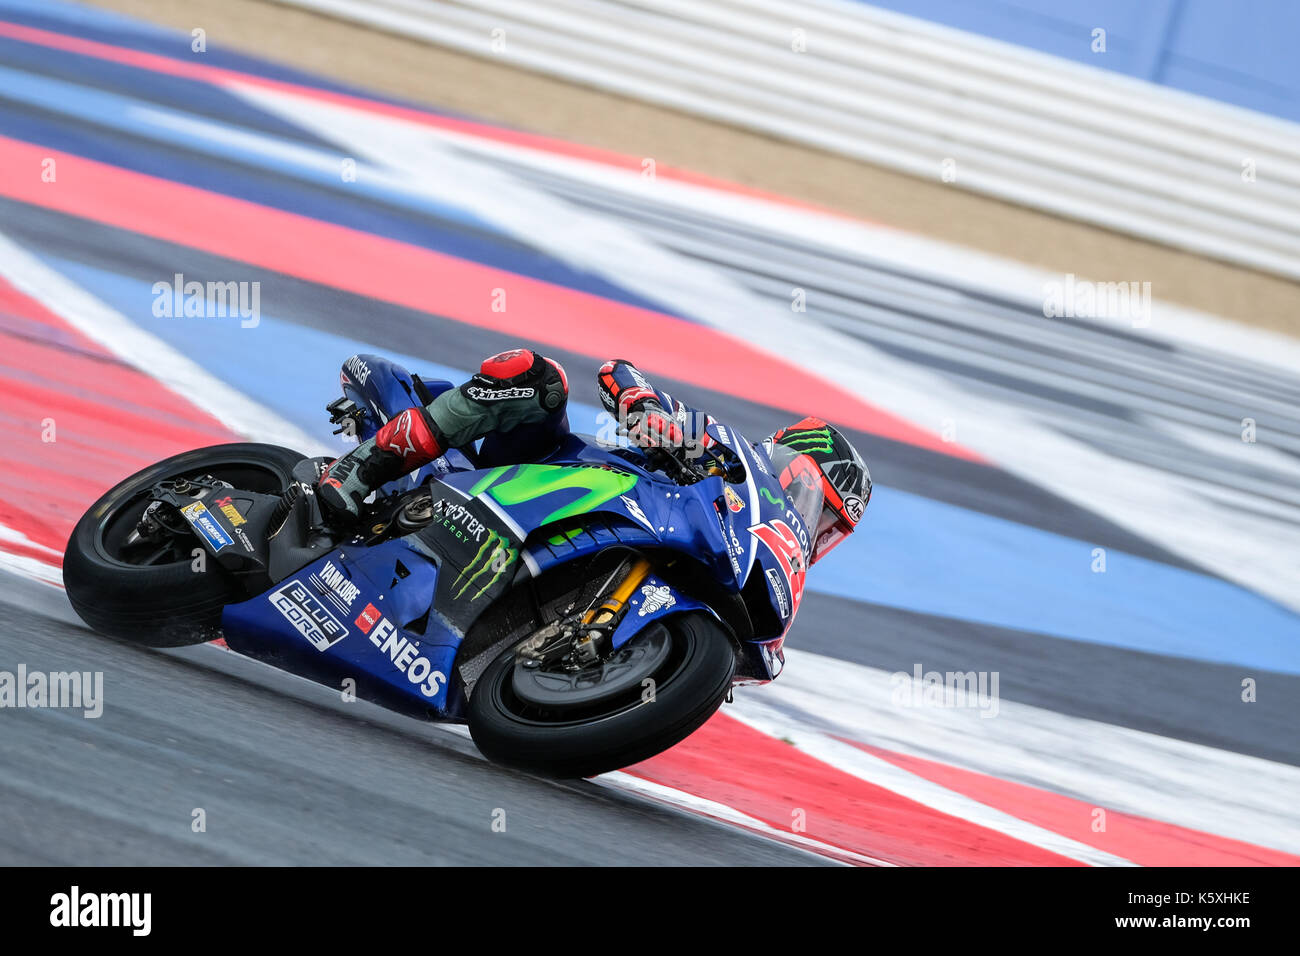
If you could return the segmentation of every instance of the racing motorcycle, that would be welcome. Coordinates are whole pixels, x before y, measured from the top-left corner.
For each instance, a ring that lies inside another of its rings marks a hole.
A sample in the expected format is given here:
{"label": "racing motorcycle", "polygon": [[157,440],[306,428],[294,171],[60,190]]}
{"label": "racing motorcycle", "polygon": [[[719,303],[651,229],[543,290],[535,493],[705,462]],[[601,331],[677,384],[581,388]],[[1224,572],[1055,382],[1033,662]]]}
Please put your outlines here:
{"label": "racing motorcycle", "polygon": [[[570,433],[550,454],[525,463],[499,462],[468,445],[380,489],[357,523],[323,512],[313,491],[328,460],[270,445],[238,442],[185,452],[148,467],[112,488],[78,521],[66,551],[63,577],[72,607],[91,628],[113,637],[156,648],[221,639],[234,651],[411,716],[466,723],[480,751],[495,762],[554,777],[591,776],[649,758],[685,738],[716,712],[736,684],[774,680],[784,665],[783,639],[803,595],[810,525],[822,503],[789,500],[772,473],[779,464],[753,448],[733,427],[710,422],[711,450],[690,455],[635,448]],[[326,406],[333,423],[365,440],[399,410],[428,403],[445,382],[427,382],[378,355],[350,357],[342,373],[343,397]]]}

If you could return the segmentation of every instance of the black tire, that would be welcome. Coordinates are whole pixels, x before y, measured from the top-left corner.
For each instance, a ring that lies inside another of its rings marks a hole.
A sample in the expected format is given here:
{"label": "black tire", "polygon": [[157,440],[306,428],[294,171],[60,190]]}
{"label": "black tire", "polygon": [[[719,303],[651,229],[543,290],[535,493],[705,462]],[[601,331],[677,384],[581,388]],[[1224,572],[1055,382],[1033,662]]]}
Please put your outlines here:
{"label": "black tire", "polygon": [[171,647],[204,642],[219,637],[223,605],[244,597],[235,582],[215,561],[208,561],[204,573],[195,573],[188,553],[183,560],[144,565],[124,560],[120,542],[143,510],[149,488],[165,478],[215,473],[245,490],[279,494],[290,484],[292,468],[307,456],[279,446],[251,443],[233,443],[189,451],[161,461],[124,480],[99,499],[78,522],[70,538],[64,560],[63,574],[67,595],[75,611],[94,631],[149,647]]}
{"label": "black tire", "polygon": [[513,651],[501,655],[486,669],[474,687],[468,706],[468,723],[472,737],[483,754],[495,762],[547,776],[563,778],[586,777],[621,768],[658,754],[689,736],[717,711],[729,690],[736,666],[735,647],[727,631],[709,615],[696,612],[672,615],[633,638],[629,646],[661,627],[671,637],[671,655],[656,674],[654,700],[643,702],[639,686],[622,698],[608,701],[582,712],[547,711],[519,699],[513,688],[515,661]]}

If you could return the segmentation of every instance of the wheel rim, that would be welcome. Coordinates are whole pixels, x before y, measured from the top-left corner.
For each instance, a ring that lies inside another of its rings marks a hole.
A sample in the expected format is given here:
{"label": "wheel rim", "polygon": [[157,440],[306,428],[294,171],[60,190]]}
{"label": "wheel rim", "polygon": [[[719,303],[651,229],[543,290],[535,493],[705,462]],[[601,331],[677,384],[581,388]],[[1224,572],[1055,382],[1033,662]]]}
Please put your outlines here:
{"label": "wheel rim", "polygon": [[653,678],[667,661],[672,651],[672,641],[666,629],[656,628],[639,639],[630,641],[611,654],[608,659],[577,671],[546,668],[531,661],[517,659],[512,670],[511,687],[514,697],[527,704],[559,712],[566,712],[625,697],[628,691],[641,688],[643,680]]}
{"label": "wheel rim", "polygon": [[569,697],[561,688],[566,682],[557,675],[550,683],[523,682],[525,697],[518,692],[516,680],[520,667],[513,658],[495,674],[489,686],[476,689],[491,694],[497,709],[518,723],[551,728],[582,725],[615,717],[651,702],[654,698],[644,696],[646,678],[653,680],[653,694],[661,694],[671,686],[686,668],[693,650],[693,643],[680,634],[665,627],[659,627],[635,637],[611,656],[611,663],[620,652],[627,651],[626,658],[609,671],[609,681],[594,679],[594,675],[604,664],[585,669],[572,683],[573,693]]}

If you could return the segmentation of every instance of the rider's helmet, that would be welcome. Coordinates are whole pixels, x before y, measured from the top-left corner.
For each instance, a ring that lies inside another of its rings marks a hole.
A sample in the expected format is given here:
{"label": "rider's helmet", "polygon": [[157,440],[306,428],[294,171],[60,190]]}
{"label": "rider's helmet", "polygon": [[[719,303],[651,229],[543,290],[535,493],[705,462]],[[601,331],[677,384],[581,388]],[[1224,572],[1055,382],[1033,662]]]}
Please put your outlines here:
{"label": "rider's helmet", "polygon": [[820,419],[809,417],[774,433],[764,444],[774,465],[774,473],[812,534],[809,564],[816,563],[850,535],[862,517],[871,494],[872,484],[869,471],[861,456],[842,432]]}

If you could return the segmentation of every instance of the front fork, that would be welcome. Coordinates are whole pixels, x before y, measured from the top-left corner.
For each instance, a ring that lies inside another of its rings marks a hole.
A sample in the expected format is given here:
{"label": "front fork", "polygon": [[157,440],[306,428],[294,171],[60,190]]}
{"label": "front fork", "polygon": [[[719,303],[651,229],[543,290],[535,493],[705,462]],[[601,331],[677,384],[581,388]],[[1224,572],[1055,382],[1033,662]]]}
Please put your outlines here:
{"label": "front fork", "polygon": [[581,622],[584,628],[590,628],[575,643],[574,648],[579,659],[589,663],[598,659],[600,639],[611,629],[612,623],[626,607],[629,600],[635,594],[652,570],[652,564],[643,557],[637,557],[621,581],[599,607],[587,610]]}

